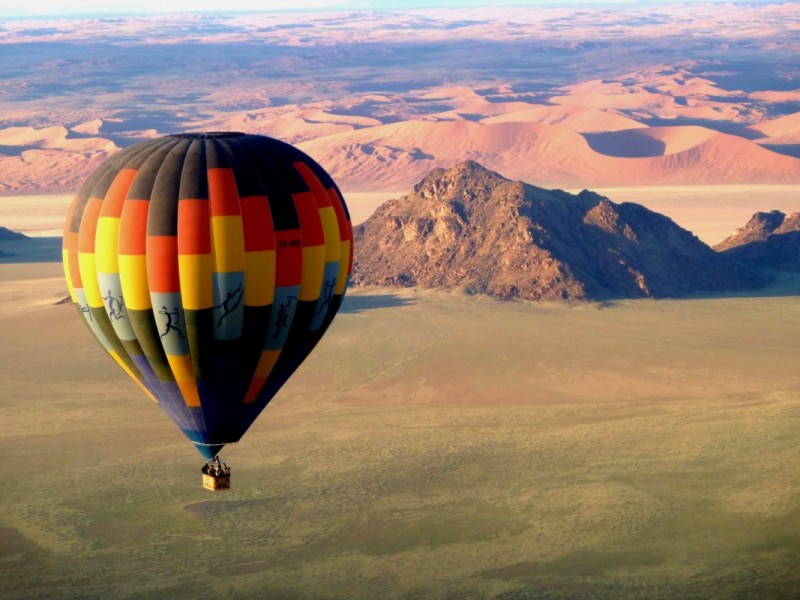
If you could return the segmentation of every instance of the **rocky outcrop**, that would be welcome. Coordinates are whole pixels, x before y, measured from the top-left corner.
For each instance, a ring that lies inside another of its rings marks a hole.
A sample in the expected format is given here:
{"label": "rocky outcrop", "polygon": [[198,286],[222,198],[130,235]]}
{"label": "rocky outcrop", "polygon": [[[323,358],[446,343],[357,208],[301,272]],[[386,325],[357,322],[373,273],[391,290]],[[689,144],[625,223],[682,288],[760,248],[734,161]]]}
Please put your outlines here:
{"label": "rocky outcrop", "polygon": [[737,230],[735,234],[714,247],[724,256],[754,269],[762,270],[767,269],[781,271],[800,272],[800,213],[787,214],[777,210],[769,212],[759,212],[754,214],[745,226]]}
{"label": "rocky outcrop", "polygon": [[483,293],[507,299],[546,300],[578,300],[647,297],[673,297],[758,286],[763,281],[758,275],[721,255],[664,216],[633,203],[616,204],[609,199],[587,190],[575,195],[559,190],[548,190],[505,178],[472,161],[466,161],[448,170],[436,169],[415,186],[412,193],[382,205],[369,220],[355,228],[356,260],[353,276],[354,284],[462,288],[477,293]]}

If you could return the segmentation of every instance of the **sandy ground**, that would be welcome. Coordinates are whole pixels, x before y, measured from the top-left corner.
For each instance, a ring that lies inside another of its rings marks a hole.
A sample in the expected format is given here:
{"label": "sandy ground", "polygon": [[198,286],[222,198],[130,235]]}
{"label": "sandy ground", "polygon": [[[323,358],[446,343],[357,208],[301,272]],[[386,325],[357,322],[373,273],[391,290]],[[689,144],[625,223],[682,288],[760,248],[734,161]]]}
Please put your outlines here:
{"label": "sandy ground", "polygon": [[55,194],[53,195],[29,195],[0,197],[0,226],[19,232],[32,237],[49,237],[62,236],[67,212],[73,197],[73,194]]}
{"label": "sandy ground", "polygon": [[[632,201],[668,216],[681,226],[691,231],[705,242],[712,245],[719,242],[745,224],[755,212],[777,209],[788,213],[800,211],[800,185],[723,185],[717,186],[649,186],[593,189],[616,202]],[[72,196],[67,195],[0,196],[0,225],[30,236],[62,236],[65,216]],[[377,207],[388,200],[405,195],[409,190],[390,192],[349,192],[344,189],[343,194],[348,205],[353,223],[361,223],[372,214]],[[575,193],[581,190],[568,189]]]}
{"label": "sandy ground", "polygon": [[795,296],[623,302],[585,305],[508,303],[456,294],[377,289],[353,291],[321,344],[239,444],[222,454],[234,467],[232,491],[214,494],[200,488],[201,458],[175,428],[99,349],[71,306],[52,304],[67,293],[57,264],[0,265],[0,404],[3,492],[0,496],[0,594],[4,599],[88,597],[131,598],[789,598],[796,597],[800,559],[800,371],[800,304]]}
{"label": "sandy ground", "polygon": [[388,192],[349,192],[343,191],[343,195],[347,204],[351,217],[352,223],[355,225],[365,221],[379,206],[387,201],[395,198],[399,198],[408,193],[408,190],[404,191]]}

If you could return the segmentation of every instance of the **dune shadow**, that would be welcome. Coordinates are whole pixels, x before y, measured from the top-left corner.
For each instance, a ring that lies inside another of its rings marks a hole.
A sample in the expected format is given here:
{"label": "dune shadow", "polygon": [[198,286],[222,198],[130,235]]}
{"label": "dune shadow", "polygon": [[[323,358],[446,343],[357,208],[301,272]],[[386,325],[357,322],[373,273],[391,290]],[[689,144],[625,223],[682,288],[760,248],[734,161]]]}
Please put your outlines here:
{"label": "dune shadow", "polygon": [[800,144],[768,144],[764,143],[766,144],[761,144],[761,146],[773,152],[796,158],[800,158]]}
{"label": "dune shadow", "polygon": [[29,145],[0,145],[0,154],[7,156],[16,157],[20,157],[24,151],[37,147],[37,143],[33,143]]}
{"label": "dune shadow", "polygon": [[637,158],[661,156],[665,155],[666,144],[662,142],[636,130],[595,133],[585,133],[581,134],[594,151],[604,155],[623,158]]}
{"label": "dune shadow", "polygon": [[387,308],[393,308],[405,306],[412,304],[410,299],[392,294],[377,294],[373,295],[346,295],[339,310],[340,313],[357,313],[372,309]]}
{"label": "dune shadow", "polygon": [[664,118],[655,117],[646,119],[640,119],[640,121],[650,127],[661,127],[692,126],[701,127],[725,134],[734,135],[749,140],[753,140],[765,137],[763,133],[744,124],[733,122],[717,120],[697,118]]}

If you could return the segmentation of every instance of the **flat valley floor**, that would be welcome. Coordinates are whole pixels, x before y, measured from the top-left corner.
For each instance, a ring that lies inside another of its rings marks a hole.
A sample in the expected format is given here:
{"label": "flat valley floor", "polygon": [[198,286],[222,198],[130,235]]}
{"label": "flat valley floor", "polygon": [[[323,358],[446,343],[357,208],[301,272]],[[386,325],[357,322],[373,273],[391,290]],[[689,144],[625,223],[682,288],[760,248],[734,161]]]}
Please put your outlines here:
{"label": "flat valley floor", "polygon": [[29,598],[307,598],[311,599],[586,598],[796,598],[800,582],[800,312],[796,285],[774,290],[773,296],[569,305],[512,303],[454,293],[380,289],[352,290],[324,340],[241,441],[221,454],[233,467],[232,490],[214,493],[200,487],[202,458],[168,420],[100,349],[71,305],[55,304],[67,294],[58,263],[0,265],[0,445],[3,487],[0,502],[0,596],[6,600]]}
{"label": "flat valley floor", "polygon": [[[682,227],[689,230],[707,244],[715,245],[745,225],[755,212],[777,210],[787,213],[800,212],[800,196],[797,185],[758,185],[631,186],[625,187],[591,188],[596,192],[606,196],[616,203],[635,202],[670,218]],[[59,237],[63,234],[64,218],[73,197],[73,194],[0,196],[0,225],[33,237]],[[353,225],[363,223],[383,202],[406,195],[410,190],[390,192],[355,192],[344,190]],[[565,191],[577,194],[582,190],[569,188]]]}

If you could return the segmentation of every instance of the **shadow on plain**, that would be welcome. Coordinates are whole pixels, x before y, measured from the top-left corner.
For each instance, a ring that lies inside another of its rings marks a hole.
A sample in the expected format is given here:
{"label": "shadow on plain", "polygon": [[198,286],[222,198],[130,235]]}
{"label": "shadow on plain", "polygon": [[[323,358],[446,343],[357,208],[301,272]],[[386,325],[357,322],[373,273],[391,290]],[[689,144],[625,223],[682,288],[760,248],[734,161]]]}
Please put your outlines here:
{"label": "shadow on plain", "polygon": [[377,294],[373,295],[356,296],[346,295],[339,310],[340,313],[356,313],[371,309],[400,307],[408,305],[412,303],[410,299],[392,294]]}
{"label": "shadow on plain", "polygon": [[18,240],[4,241],[0,240],[0,264],[44,262],[62,262],[62,237],[24,237]]}

